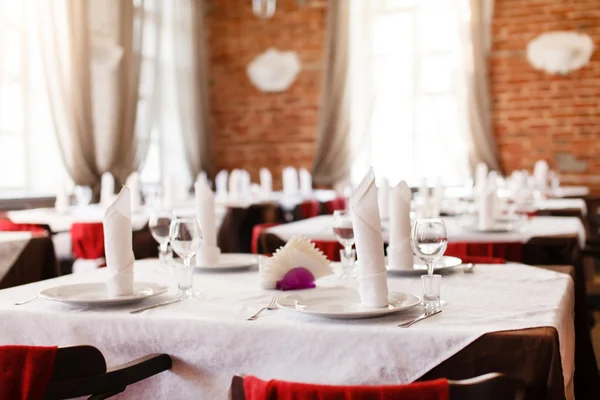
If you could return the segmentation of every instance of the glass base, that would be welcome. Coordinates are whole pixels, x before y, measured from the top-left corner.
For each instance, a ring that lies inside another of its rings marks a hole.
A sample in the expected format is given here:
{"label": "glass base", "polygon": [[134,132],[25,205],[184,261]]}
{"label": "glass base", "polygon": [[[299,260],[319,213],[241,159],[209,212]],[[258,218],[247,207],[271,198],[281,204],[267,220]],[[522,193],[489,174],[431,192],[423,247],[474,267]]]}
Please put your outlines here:
{"label": "glass base", "polygon": [[182,299],[188,299],[193,297],[194,295],[192,288],[182,289],[183,288],[178,288],[177,296]]}

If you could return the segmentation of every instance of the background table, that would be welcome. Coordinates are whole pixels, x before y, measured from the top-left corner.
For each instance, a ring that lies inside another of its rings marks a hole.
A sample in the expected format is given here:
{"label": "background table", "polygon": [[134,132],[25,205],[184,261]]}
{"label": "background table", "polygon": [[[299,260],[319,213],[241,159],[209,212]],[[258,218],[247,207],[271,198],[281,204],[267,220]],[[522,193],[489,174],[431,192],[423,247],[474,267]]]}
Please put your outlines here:
{"label": "background table", "polygon": [[33,235],[28,232],[24,232],[10,233],[0,232],[0,254],[2,251],[2,247],[10,245],[1,239],[4,235],[28,235],[29,237],[23,246],[19,246],[19,253],[11,264],[4,272],[0,274],[0,289],[36,282],[45,279],[55,278],[60,275],[55,253],[53,243],[50,237],[46,235]]}

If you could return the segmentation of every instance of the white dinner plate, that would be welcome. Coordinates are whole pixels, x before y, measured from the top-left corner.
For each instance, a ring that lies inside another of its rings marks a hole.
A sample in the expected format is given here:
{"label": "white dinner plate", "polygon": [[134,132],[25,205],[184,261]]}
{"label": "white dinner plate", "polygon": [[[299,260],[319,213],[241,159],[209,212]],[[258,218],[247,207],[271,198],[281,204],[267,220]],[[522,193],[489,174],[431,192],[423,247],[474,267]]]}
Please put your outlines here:
{"label": "white dinner plate", "polygon": [[220,255],[219,262],[214,265],[195,266],[195,269],[210,272],[225,272],[248,268],[258,264],[258,258],[255,254],[237,253],[225,253]]}
{"label": "white dinner plate", "polygon": [[389,302],[388,307],[374,308],[361,306],[359,292],[355,289],[341,288],[317,288],[279,298],[277,302],[278,307],[286,310],[308,314],[315,316],[338,319],[356,319],[383,316],[405,310],[420,304],[422,298],[412,294],[397,292],[389,292],[388,296]]}
{"label": "white dinner plate", "polygon": [[[413,269],[390,269],[386,266],[387,270],[390,275],[406,276],[416,276],[421,275],[427,271],[427,267],[422,260],[415,256],[414,259]],[[460,258],[449,256],[444,256],[437,260],[434,264],[434,273],[438,273],[447,271],[458,266],[462,264],[462,260]]]}
{"label": "white dinner plate", "polygon": [[40,291],[39,298],[76,305],[98,306],[117,305],[133,303],[167,292],[168,288],[165,286],[157,283],[143,282],[134,282],[134,294],[124,296],[110,297],[108,291],[106,283],[102,282],[96,283],[88,283],[67,285],[63,285],[54,287]]}

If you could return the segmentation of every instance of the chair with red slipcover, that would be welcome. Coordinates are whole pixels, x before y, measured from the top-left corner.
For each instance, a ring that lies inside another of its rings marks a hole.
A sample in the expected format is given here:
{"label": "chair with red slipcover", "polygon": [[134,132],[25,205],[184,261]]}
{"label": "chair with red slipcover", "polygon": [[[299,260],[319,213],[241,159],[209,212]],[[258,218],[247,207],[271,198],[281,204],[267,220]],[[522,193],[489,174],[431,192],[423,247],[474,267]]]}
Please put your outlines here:
{"label": "chair with red slipcover", "polygon": [[271,227],[279,225],[279,223],[263,223],[254,226],[252,232],[252,237],[251,250],[253,254],[265,254],[267,253],[263,246],[261,245],[260,240],[261,235],[263,231]]}
{"label": "chair with red slipcover", "polygon": [[73,265],[73,273],[88,272],[104,265],[104,232],[102,223],[73,223],[70,230],[71,234],[72,251],[75,257],[75,261]]}
{"label": "chair with red slipcover", "polygon": [[491,373],[474,378],[460,381],[450,381],[446,379],[440,379],[403,385],[367,386],[340,386],[318,385],[280,381],[276,380],[264,381],[253,376],[234,376],[230,388],[230,400],[372,400],[391,399],[414,400],[470,400],[475,399],[498,400],[513,400],[522,398],[524,393],[523,386],[520,382],[498,373]]}
{"label": "chair with red slipcover", "polygon": [[296,207],[293,212],[293,220],[300,220],[315,217],[321,214],[321,204],[318,200],[312,199],[314,200],[308,200],[303,202]]}
{"label": "chair with red slipcover", "polygon": [[66,399],[87,396],[95,400],[106,399],[124,391],[128,385],[141,381],[171,368],[172,364],[171,356],[164,354],[154,354],[143,357],[122,365],[107,369],[106,362],[101,352],[93,346],[54,347],[20,346],[0,346],[0,399],[23,400]]}
{"label": "chair with red slipcover", "polygon": [[337,210],[345,210],[346,208],[346,198],[342,196],[338,196],[332,200],[325,203],[324,206],[325,209],[328,214],[332,214]]}

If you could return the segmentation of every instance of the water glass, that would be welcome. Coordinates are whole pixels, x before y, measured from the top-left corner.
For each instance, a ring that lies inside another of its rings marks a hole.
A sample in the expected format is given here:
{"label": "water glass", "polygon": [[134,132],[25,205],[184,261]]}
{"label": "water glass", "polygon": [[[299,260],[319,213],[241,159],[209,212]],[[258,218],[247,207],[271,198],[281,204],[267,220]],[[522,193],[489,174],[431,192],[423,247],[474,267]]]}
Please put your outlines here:
{"label": "water glass", "polygon": [[443,256],[448,244],[446,227],[442,219],[421,219],[414,222],[411,233],[411,243],[415,253],[427,266],[428,275],[432,275],[434,262]]}
{"label": "water glass", "polygon": [[161,265],[168,265],[170,260],[172,257],[172,251],[169,250],[170,227],[172,221],[175,217],[171,211],[165,210],[159,210],[151,213],[149,220],[149,226],[152,236],[159,245],[159,258]]}
{"label": "water glass", "polygon": [[440,297],[441,275],[437,274],[431,275],[421,275],[422,282],[423,296],[423,303],[425,310],[430,311],[436,310],[440,308],[441,304]]}
{"label": "water glass", "polygon": [[341,278],[348,279],[355,278],[357,273],[356,258],[356,251],[352,248],[348,254],[345,250],[340,250],[340,256],[342,271]]}
{"label": "water glass", "polygon": [[173,261],[171,265],[172,265],[172,269],[176,277],[178,288],[178,296],[182,298],[188,298],[192,297],[193,283],[193,268],[187,266],[183,263],[175,261]]}
{"label": "water glass", "polygon": [[[191,276],[193,269],[191,265],[191,261],[202,241],[202,232],[197,218],[177,218],[171,221],[170,232],[170,241],[173,251],[179,255],[183,260],[183,271],[177,271],[178,265],[175,266],[175,272],[179,282],[181,276],[183,285],[180,285],[180,296],[186,298],[191,297]],[[188,289],[187,282],[190,283]]]}

